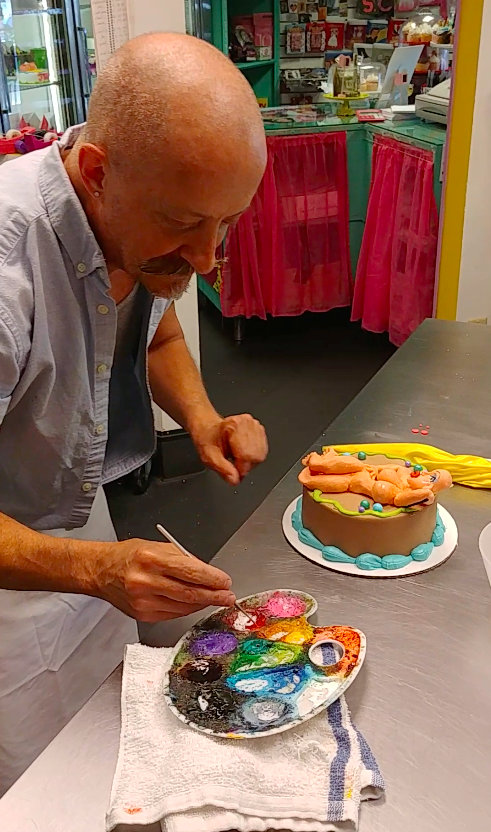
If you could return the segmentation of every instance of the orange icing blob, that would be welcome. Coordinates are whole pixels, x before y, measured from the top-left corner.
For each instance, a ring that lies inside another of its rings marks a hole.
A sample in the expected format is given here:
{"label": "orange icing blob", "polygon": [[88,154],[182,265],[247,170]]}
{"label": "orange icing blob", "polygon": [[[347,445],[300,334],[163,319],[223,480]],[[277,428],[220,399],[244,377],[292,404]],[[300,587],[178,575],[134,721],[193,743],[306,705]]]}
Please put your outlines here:
{"label": "orange icing blob", "polygon": [[320,641],[331,640],[339,642],[343,647],[345,652],[343,658],[335,665],[326,669],[326,675],[335,675],[339,674],[346,675],[350,673],[357,663],[360,651],[361,643],[359,634],[355,631],[349,628],[341,626],[331,626],[327,627],[316,627],[314,631],[313,645]]}

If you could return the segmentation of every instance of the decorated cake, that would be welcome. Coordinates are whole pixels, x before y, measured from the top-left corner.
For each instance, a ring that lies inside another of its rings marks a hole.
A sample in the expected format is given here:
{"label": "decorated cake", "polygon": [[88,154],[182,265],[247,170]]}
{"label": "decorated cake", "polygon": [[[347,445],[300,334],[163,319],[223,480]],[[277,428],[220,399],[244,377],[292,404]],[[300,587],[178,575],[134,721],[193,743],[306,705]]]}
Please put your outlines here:
{"label": "decorated cake", "polygon": [[362,569],[381,568],[392,569],[401,568],[411,560],[426,561],[435,547],[443,543],[445,530],[438,513],[437,494],[452,485],[452,477],[448,471],[441,469],[429,471],[421,465],[379,454],[369,455],[361,449],[357,452],[340,454],[328,446],[322,453],[310,453],[303,461],[304,467],[298,478],[303,487],[303,496],[293,516],[293,524],[301,540],[320,549],[326,560],[348,562],[353,561]]}

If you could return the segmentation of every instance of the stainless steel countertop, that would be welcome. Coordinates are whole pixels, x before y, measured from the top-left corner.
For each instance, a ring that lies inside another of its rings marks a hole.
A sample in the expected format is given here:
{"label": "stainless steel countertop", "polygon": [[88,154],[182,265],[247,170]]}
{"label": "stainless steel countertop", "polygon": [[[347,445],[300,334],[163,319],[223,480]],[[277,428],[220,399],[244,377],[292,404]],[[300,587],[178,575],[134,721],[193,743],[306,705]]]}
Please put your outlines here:
{"label": "stainless steel countertop", "polygon": [[[447,564],[427,574],[390,580],[349,577],[323,569],[293,552],[282,536],[280,520],[285,507],[299,491],[294,467],[213,561],[230,572],[239,596],[278,586],[304,589],[319,600],[318,623],[352,624],[367,633],[368,647],[366,664],[347,696],[354,718],[370,743],[387,782],[387,799],[362,806],[360,832],[489,832],[491,811],[491,590],[478,547],[479,532],[491,519],[491,492],[455,487],[441,499],[458,522],[459,547]],[[428,442],[455,452],[469,452],[491,457],[491,331],[488,327],[427,320],[315,443],[414,441],[411,428],[422,422],[431,426]],[[0,832],[102,832],[118,748],[120,674],[117,670],[0,802]],[[190,619],[154,626],[148,643],[171,646],[189,625]],[[328,393],[328,379],[319,379]],[[136,832],[141,826],[120,827]]]}

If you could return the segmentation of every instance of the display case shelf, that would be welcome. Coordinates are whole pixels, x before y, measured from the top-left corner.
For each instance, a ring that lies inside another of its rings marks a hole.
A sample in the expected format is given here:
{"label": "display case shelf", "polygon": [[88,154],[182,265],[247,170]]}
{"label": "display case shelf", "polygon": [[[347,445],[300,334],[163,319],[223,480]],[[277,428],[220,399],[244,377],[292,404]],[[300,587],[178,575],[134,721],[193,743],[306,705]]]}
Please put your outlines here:
{"label": "display case shelf", "polygon": [[12,10],[12,16],[29,16],[36,15],[34,16],[45,15],[63,15],[63,9],[59,8],[52,9],[43,9],[21,10]]}
{"label": "display case shelf", "polygon": [[9,79],[9,83],[11,84],[21,91],[26,91],[43,88],[55,86],[59,85],[59,81],[51,81],[39,83],[31,84],[21,84],[15,79]]}
{"label": "display case shelf", "polygon": [[267,67],[271,66],[275,64],[275,59],[268,59],[264,60],[259,60],[233,63],[239,69],[243,70],[251,68]]}

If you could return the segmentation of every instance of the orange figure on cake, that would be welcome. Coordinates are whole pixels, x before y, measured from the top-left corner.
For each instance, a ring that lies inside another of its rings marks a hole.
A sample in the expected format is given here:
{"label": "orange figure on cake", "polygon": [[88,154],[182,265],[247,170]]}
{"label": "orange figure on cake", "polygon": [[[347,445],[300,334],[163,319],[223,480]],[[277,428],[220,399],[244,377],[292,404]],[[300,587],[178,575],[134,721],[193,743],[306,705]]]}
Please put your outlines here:
{"label": "orange figure on cake", "polygon": [[452,479],[450,473],[442,469],[429,472],[418,466],[407,467],[397,463],[391,464],[376,465],[352,455],[340,455],[332,448],[326,448],[323,454],[311,453],[302,460],[305,467],[299,476],[300,483],[311,491],[317,490],[329,494],[352,492],[366,496],[383,505],[393,505],[401,508],[420,505],[433,505],[437,493],[452,486]]}

